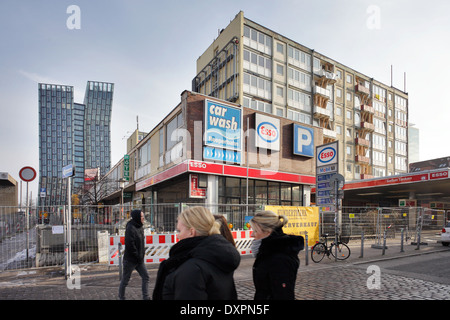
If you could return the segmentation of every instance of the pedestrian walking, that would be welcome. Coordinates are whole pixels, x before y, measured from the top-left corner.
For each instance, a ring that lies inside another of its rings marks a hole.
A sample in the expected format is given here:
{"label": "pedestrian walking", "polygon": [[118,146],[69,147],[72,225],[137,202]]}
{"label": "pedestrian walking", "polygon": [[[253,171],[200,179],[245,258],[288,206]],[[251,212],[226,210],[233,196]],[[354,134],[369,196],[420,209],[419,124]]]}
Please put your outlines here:
{"label": "pedestrian walking", "polygon": [[145,249],[143,224],[145,221],[144,214],[140,209],[136,209],[131,212],[131,220],[126,224],[125,239],[125,251],[123,261],[123,274],[119,289],[119,300],[125,300],[125,291],[130,279],[133,270],[136,270],[142,279],[142,295],[144,300],[149,300],[148,286],[149,284],[149,276],[144,261]]}
{"label": "pedestrian walking", "polygon": [[285,215],[278,215],[271,211],[263,211],[257,213],[250,221],[253,231],[252,235],[254,238],[252,245],[252,252],[255,257],[253,268],[253,278],[255,289],[255,300],[294,300],[295,296],[294,291],[298,268],[300,263],[298,255],[304,246],[304,238],[300,236],[286,235],[281,228],[289,221]]}
{"label": "pedestrian walking", "polygon": [[153,296],[153,300],[233,300],[238,299],[233,276],[240,262],[240,255],[236,249],[225,237],[220,234],[220,226],[209,210],[203,207],[194,207],[182,212],[177,218],[177,229],[179,242],[172,246],[169,253],[169,258],[161,263],[158,272]]}

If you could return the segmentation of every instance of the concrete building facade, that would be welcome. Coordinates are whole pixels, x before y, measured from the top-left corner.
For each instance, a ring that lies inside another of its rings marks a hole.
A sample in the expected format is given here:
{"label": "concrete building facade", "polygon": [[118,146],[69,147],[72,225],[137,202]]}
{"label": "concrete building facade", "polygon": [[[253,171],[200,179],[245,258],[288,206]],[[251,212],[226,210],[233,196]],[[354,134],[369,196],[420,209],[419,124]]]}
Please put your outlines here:
{"label": "concrete building facade", "polygon": [[256,110],[323,129],[323,140],[319,144],[340,140],[340,151],[339,168],[347,181],[406,173],[408,169],[408,94],[398,89],[380,82],[368,76],[282,35],[245,17],[243,12],[239,12],[226,28],[220,31],[219,35],[197,60],[197,74],[192,82],[192,91],[235,103]]}

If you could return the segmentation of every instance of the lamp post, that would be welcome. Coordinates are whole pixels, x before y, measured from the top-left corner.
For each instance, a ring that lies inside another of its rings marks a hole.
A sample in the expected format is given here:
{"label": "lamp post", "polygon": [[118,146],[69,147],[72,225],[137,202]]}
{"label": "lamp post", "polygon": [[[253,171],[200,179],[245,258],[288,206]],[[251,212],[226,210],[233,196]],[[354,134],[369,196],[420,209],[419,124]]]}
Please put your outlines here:
{"label": "lamp post", "polygon": [[121,208],[121,219],[123,219],[123,207],[124,201],[123,196],[124,188],[126,180],[122,178],[117,182],[119,182],[119,186],[121,190],[121,196],[120,200]]}

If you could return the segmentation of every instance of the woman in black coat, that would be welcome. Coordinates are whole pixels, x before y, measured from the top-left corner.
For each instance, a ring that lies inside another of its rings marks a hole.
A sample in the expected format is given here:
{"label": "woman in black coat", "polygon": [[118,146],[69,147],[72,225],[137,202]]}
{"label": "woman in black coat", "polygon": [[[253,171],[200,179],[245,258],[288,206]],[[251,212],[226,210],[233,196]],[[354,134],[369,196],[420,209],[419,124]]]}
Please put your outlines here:
{"label": "woman in black coat", "polygon": [[264,211],[256,214],[250,222],[252,227],[254,240],[252,246],[252,250],[253,254],[256,258],[253,267],[253,279],[255,287],[255,300],[295,300],[295,283],[300,262],[298,257],[299,251],[303,249],[304,245],[304,238],[300,236],[286,235],[281,228],[287,223],[288,219],[284,215],[279,216],[275,213],[270,211]]}
{"label": "woman in black coat", "polygon": [[182,212],[178,218],[177,227],[179,242],[172,246],[169,253],[169,258],[161,263],[158,272],[153,296],[153,300],[233,300],[237,298],[233,275],[240,262],[240,255],[234,246],[220,234],[218,223],[208,209],[201,207],[195,207]]}

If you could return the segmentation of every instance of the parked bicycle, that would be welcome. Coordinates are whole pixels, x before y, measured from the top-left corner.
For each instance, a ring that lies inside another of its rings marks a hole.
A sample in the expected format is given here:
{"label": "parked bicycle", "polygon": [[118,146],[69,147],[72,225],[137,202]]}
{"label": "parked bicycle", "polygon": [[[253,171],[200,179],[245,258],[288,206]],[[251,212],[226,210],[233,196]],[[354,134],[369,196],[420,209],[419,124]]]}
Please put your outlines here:
{"label": "parked bicycle", "polygon": [[[351,252],[349,247],[345,244],[348,243],[348,237],[340,237],[338,241],[336,247],[334,239],[328,247],[328,234],[322,234],[323,241],[315,244],[312,248],[311,254],[311,258],[315,263],[319,263],[323,259],[326,254],[329,259],[330,253],[334,257],[339,260],[344,260],[349,257]],[[337,246],[337,254],[335,257],[336,250]]]}

